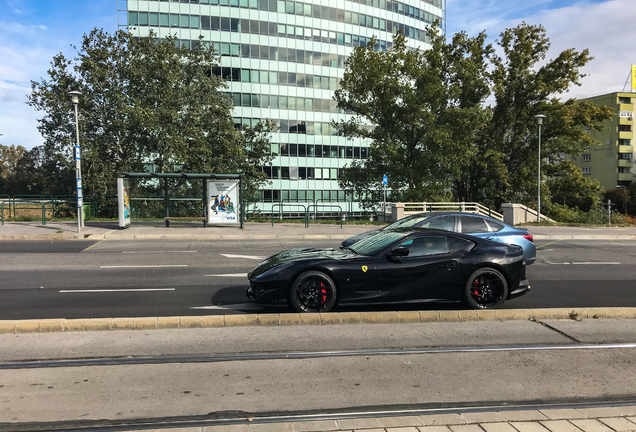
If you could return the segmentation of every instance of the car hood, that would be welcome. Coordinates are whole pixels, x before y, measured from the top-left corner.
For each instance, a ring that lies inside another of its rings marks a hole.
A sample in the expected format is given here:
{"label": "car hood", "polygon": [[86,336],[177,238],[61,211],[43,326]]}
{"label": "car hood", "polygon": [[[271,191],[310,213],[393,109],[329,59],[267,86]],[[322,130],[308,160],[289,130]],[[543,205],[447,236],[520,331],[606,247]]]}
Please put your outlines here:
{"label": "car hood", "polygon": [[379,232],[383,230],[381,229],[375,229],[377,230],[372,230],[361,233],[350,237],[346,239],[341,243],[340,247],[342,248],[347,247],[358,242]]}
{"label": "car hood", "polygon": [[268,258],[259,264],[248,274],[249,280],[260,275],[271,269],[284,264],[310,260],[336,260],[351,257],[355,255],[350,252],[337,250],[332,248],[327,249],[307,248],[299,248],[283,251]]}

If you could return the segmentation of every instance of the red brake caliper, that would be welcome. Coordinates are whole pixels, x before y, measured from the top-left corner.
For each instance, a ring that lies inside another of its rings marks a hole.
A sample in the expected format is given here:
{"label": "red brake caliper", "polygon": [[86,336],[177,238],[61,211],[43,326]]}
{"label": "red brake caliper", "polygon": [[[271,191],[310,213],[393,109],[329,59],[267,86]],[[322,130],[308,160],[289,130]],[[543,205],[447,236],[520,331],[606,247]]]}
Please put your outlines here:
{"label": "red brake caliper", "polygon": [[[473,288],[477,288],[479,286],[479,282],[476,280],[474,281],[473,282]],[[475,289],[473,292],[475,296],[477,296],[479,295],[479,291]]]}
{"label": "red brake caliper", "polygon": [[327,291],[323,282],[322,281],[320,286],[321,286],[322,300],[322,304],[323,306],[326,302],[327,296]]}

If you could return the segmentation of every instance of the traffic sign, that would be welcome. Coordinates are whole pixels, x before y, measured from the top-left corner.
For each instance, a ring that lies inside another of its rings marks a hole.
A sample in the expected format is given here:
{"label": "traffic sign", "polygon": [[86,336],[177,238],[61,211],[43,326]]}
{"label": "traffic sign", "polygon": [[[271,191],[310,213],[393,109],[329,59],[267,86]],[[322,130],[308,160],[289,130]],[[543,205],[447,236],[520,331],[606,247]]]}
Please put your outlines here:
{"label": "traffic sign", "polygon": [[388,183],[388,179],[387,175],[384,175],[383,178],[382,182],[384,186],[385,184],[385,187]]}

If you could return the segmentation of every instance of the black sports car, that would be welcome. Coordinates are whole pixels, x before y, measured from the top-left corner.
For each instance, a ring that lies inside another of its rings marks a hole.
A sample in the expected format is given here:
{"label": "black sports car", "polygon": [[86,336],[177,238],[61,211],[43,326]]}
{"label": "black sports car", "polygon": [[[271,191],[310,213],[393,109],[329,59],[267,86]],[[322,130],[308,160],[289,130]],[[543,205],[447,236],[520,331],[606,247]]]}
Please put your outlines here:
{"label": "black sports car", "polygon": [[450,232],[409,228],[381,232],[342,250],[306,248],[283,251],[264,260],[249,273],[250,286],[247,291],[247,297],[259,303],[274,304],[286,303],[298,312],[327,312],[338,304],[387,303],[403,303],[427,300],[462,301],[471,308],[480,309],[499,307],[505,300],[522,295],[530,289],[521,247]]}

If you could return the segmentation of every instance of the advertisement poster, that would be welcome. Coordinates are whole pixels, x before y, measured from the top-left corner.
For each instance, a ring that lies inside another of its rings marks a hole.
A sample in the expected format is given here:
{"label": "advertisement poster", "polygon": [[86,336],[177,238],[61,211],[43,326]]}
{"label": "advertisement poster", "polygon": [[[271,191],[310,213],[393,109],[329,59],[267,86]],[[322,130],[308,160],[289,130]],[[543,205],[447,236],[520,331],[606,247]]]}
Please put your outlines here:
{"label": "advertisement poster", "polygon": [[222,181],[208,180],[208,224],[239,224],[238,191],[238,181]]}
{"label": "advertisement poster", "polygon": [[129,188],[129,180],[122,178],[117,178],[118,202],[119,228],[124,228],[128,227],[131,223],[131,216]]}

